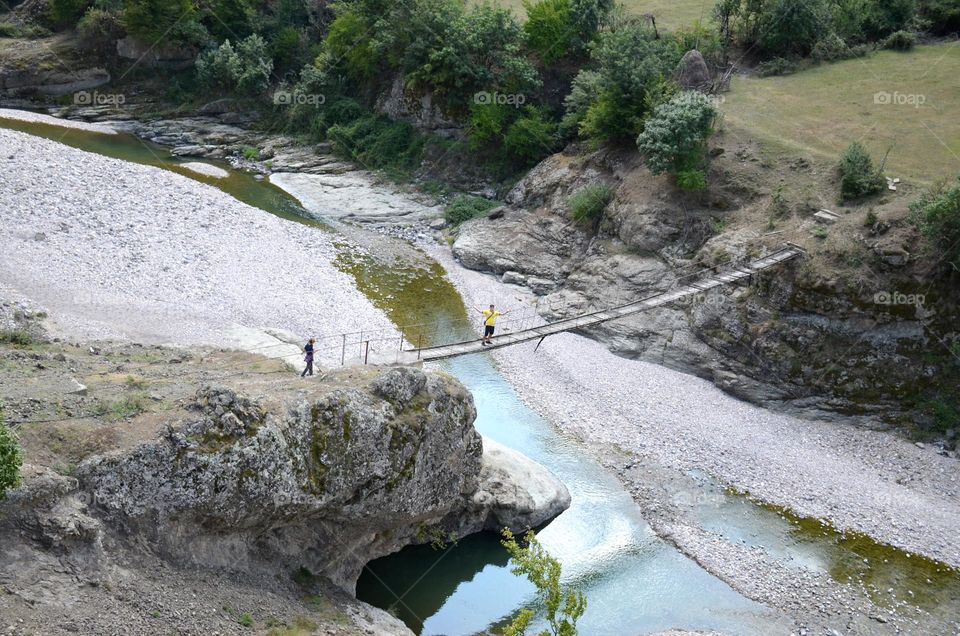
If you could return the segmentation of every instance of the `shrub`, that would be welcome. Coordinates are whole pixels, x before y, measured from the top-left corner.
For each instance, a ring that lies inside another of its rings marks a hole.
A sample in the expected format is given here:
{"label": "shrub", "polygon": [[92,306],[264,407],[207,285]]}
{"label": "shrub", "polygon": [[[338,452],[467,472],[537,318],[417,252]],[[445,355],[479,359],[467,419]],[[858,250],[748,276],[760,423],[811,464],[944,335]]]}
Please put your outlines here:
{"label": "shrub", "polygon": [[49,13],[51,23],[58,28],[68,28],[74,26],[87,10],[91,4],[91,0],[50,0],[49,5]]}
{"label": "shrub", "polygon": [[960,181],[951,187],[938,186],[926,193],[910,206],[912,220],[922,233],[939,251],[942,258],[956,271],[960,271]]}
{"label": "shrub", "polygon": [[202,47],[209,39],[209,34],[200,22],[193,0],[124,0],[123,20],[128,33],[151,44],[160,42]]}
{"label": "shrub", "polygon": [[251,24],[254,17],[254,12],[249,0],[206,0],[202,6],[200,18],[202,23],[218,42],[231,38],[235,40],[245,37],[251,33]]}
{"label": "shrub", "polygon": [[960,4],[953,0],[920,0],[920,15],[931,24],[931,30],[935,33],[941,35],[951,34],[960,32]]}
{"label": "shrub", "polygon": [[603,212],[613,197],[613,190],[605,184],[592,184],[579,189],[569,198],[568,203],[574,221],[583,225],[595,225],[601,217]]}
{"label": "shrub", "polygon": [[8,344],[21,347],[25,347],[30,346],[36,343],[36,339],[27,331],[20,329],[0,329],[0,344]]}
{"label": "shrub", "polygon": [[681,56],[674,40],[668,37],[657,38],[640,20],[632,18],[616,30],[603,32],[591,50],[592,69],[582,70],[574,80],[571,94],[565,102],[565,127],[576,125],[582,135],[601,141],[606,140],[623,141],[635,139],[643,126],[643,120],[648,113],[646,95],[650,87],[673,75]]}
{"label": "shrub", "polygon": [[475,103],[471,104],[467,134],[471,149],[478,150],[486,145],[498,143],[503,134],[509,127],[510,123],[516,116],[516,108],[505,104],[489,103]]}
{"label": "shrub", "polygon": [[870,40],[878,40],[896,31],[906,29],[916,15],[917,9],[916,0],[872,0],[867,3],[862,26],[865,37]]}
{"label": "shrub", "polygon": [[540,110],[530,108],[526,114],[518,118],[510,127],[504,137],[504,147],[512,158],[523,163],[532,163],[550,154],[556,145],[556,124],[544,120]]}
{"label": "shrub", "polygon": [[760,18],[762,25],[757,43],[764,54],[781,56],[790,55],[808,55],[823,32],[829,29],[829,13],[824,0],[775,0],[765,3]]}
{"label": "shrub", "polygon": [[235,49],[228,40],[218,47],[201,54],[196,62],[197,76],[200,82],[207,87],[250,95],[262,94],[269,86],[269,81],[274,66],[267,49],[266,42],[258,35],[252,35],[240,42]]}
{"label": "shrub", "polygon": [[677,185],[696,189],[704,180],[694,172],[701,172],[706,160],[706,147],[717,117],[717,111],[706,96],[697,92],[684,92],[657,108],[646,124],[643,131],[637,140],[638,149],[645,156],[646,164],[653,174],[668,172],[679,177]]}
{"label": "shrub", "polygon": [[0,500],[4,500],[7,490],[18,486],[20,482],[20,471],[23,461],[23,455],[15,433],[6,426],[2,406],[0,406]]}
{"label": "shrub", "polygon": [[348,123],[332,125],[328,130],[328,136],[335,144],[339,151],[367,168],[383,168],[399,173],[408,173],[419,165],[423,154],[424,140],[413,127],[405,123],[392,121],[384,117],[368,115]]}
{"label": "shrub", "polygon": [[527,20],[523,27],[529,47],[538,52],[544,64],[550,65],[570,55],[577,43],[576,31],[571,11],[570,0],[538,0],[535,4],[529,0],[523,0],[523,6],[527,15]]}
{"label": "shrub", "polygon": [[796,61],[780,57],[776,57],[761,63],[757,66],[757,71],[760,77],[778,76],[791,74],[799,70],[800,64]]}
{"label": "shrub", "polygon": [[816,43],[811,53],[811,57],[818,62],[826,62],[840,60],[850,57],[850,48],[844,40],[835,33],[831,32]]}
{"label": "shrub", "polygon": [[893,33],[883,40],[880,45],[881,48],[890,50],[905,51],[911,50],[916,45],[916,35],[911,32],[901,30]]}
{"label": "shrub", "polygon": [[83,41],[85,46],[106,52],[113,49],[116,40],[122,37],[125,31],[122,23],[118,14],[94,7],[86,12],[77,25],[77,30]]}
{"label": "shrub", "polygon": [[[550,630],[542,632],[567,636],[577,636],[577,622],[586,610],[587,600],[581,592],[569,590],[564,594],[560,584],[562,569],[560,562],[549,554],[537,540],[533,531],[529,529],[523,538],[523,547],[519,544],[509,529],[504,529],[502,544],[509,552],[512,564],[511,571],[516,575],[524,575],[536,587],[538,597],[544,607],[546,620]],[[525,607],[504,631],[505,636],[520,636],[524,634],[535,616],[535,611]]]}
{"label": "shrub", "polygon": [[483,215],[498,205],[497,203],[484,198],[467,195],[457,195],[445,208],[444,217],[448,225],[452,227],[456,227],[465,222]]}
{"label": "shrub", "polygon": [[874,167],[873,160],[862,144],[855,142],[844,151],[841,157],[839,168],[841,179],[841,197],[842,201],[858,199],[878,192],[882,189],[884,181],[880,169]]}

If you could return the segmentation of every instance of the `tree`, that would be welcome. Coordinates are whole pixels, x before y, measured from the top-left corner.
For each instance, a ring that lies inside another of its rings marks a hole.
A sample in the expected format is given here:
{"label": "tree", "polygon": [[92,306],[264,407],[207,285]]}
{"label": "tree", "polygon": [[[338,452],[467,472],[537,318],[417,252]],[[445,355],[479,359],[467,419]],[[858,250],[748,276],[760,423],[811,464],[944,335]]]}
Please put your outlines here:
{"label": "tree", "polygon": [[544,64],[550,65],[570,55],[577,43],[577,31],[571,11],[570,0],[543,0],[533,3],[528,0],[523,0],[523,5],[527,15],[527,20],[523,27],[529,47],[538,52]]}
{"label": "tree", "polygon": [[935,187],[923,195],[911,205],[911,219],[929,241],[938,248],[944,261],[950,264],[954,271],[960,272],[960,180],[951,187],[940,185]]}
{"label": "tree", "polygon": [[843,201],[858,199],[879,192],[883,186],[883,178],[879,169],[874,167],[872,159],[864,146],[858,142],[853,142],[844,152],[841,157],[839,168],[841,179],[841,197]]}
{"label": "tree", "polygon": [[629,19],[615,30],[603,32],[591,49],[592,68],[583,69],[574,80],[571,94],[566,101],[565,128],[576,122],[581,135],[599,140],[632,141],[642,129],[644,119],[648,112],[646,94],[650,87],[673,74],[680,60],[681,55],[672,39],[668,37],[656,38],[651,30],[639,19]]}
{"label": "tree", "polygon": [[705,184],[703,167],[706,160],[706,147],[718,113],[707,97],[698,92],[684,92],[656,108],[637,140],[638,149],[645,156],[646,164],[653,174],[668,172],[676,176],[679,184],[687,189],[697,189]]}
{"label": "tree", "polygon": [[827,8],[823,0],[774,0],[768,9],[764,11],[761,19],[762,33],[758,42],[761,48],[766,54],[779,56],[792,55],[808,55],[824,31],[829,31],[829,16]]}
{"label": "tree", "polygon": [[173,43],[199,46],[205,44],[210,35],[199,21],[197,10],[192,0],[124,0],[124,23],[129,34],[151,43]]}
{"label": "tree", "polygon": [[[576,624],[585,611],[587,604],[585,596],[580,592],[570,590],[564,593],[560,584],[562,570],[560,562],[546,551],[539,542],[532,530],[528,530],[523,539],[524,546],[519,544],[509,529],[504,529],[502,544],[509,551],[513,564],[511,571],[517,575],[524,575],[536,586],[539,598],[544,607],[549,630],[544,630],[537,636],[575,636],[577,632]],[[504,631],[505,636],[523,636],[535,616],[533,610],[525,607]]]}
{"label": "tree", "polygon": [[197,76],[204,85],[226,91],[233,91],[249,95],[256,95],[264,92],[269,86],[273,63],[265,41],[258,35],[252,35],[242,40],[235,49],[229,39],[215,49],[203,53],[196,62]]}
{"label": "tree", "polygon": [[0,406],[0,500],[4,499],[7,490],[18,486],[20,482],[20,470],[23,460],[23,455],[16,436],[5,424],[2,406]]}

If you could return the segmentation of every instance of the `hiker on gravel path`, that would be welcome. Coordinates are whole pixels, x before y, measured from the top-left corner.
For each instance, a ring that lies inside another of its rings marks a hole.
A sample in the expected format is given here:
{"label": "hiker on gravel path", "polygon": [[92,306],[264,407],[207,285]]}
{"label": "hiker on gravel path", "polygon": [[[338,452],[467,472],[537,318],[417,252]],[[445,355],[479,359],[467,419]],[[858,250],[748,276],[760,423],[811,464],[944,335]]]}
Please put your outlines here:
{"label": "hiker on gravel path", "polygon": [[491,304],[487,310],[482,310],[476,308],[484,316],[484,333],[482,343],[483,347],[489,344],[492,344],[492,340],[495,330],[496,321],[498,317],[510,313],[510,311],[501,312],[496,310],[494,304]]}
{"label": "hiker on gravel path", "polygon": [[304,359],[306,366],[304,370],[301,374],[301,377],[305,377],[309,372],[309,376],[313,376],[314,349],[315,338],[311,338],[304,348],[305,355]]}

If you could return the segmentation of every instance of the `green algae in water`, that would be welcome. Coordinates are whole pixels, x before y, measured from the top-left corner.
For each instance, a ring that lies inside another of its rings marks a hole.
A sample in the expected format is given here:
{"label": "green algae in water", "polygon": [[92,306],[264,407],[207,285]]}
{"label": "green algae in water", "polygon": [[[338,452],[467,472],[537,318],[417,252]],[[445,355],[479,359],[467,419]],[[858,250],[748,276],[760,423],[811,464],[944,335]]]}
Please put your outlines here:
{"label": "green algae in water", "polygon": [[760,501],[743,492],[728,488],[727,495],[745,499],[762,511],[779,516],[790,525],[790,537],[800,543],[813,544],[822,550],[829,563],[827,572],[838,583],[860,585],[873,602],[882,607],[891,608],[901,602],[935,613],[951,613],[960,603],[960,571],[944,563],[879,542],[865,534],[838,530],[827,522],[814,518],[800,516],[789,509]]}
{"label": "green algae in water", "polygon": [[[182,159],[171,154],[169,148],[147,141],[126,133],[109,134],[64,127],[52,124],[22,121],[0,117],[0,127],[44,138],[82,150],[117,159],[164,169],[212,186],[232,196],[242,202],[288,220],[330,231],[330,226],[308,215],[297,200],[281,189],[263,180],[257,180],[253,174],[233,169],[227,162],[201,159]],[[186,162],[199,162],[223,168],[230,174],[224,178],[217,178],[199,174],[183,167]]]}
{"label": "green algae in water", "polygon": [[359,254],[346,249],[344,245],[338,244],[338,254],[334,263],[339,270],[352,276],[359,290],[396,325],[400,328],[411,343],[429,345],[449,340],[451,331],[458,335],[472,334],[467,328],[468,314],[460,294],[448,279],[442,265],[429,258],[423,264],[413,265],[395,260],[390,263],[383,263],[368,254]]}

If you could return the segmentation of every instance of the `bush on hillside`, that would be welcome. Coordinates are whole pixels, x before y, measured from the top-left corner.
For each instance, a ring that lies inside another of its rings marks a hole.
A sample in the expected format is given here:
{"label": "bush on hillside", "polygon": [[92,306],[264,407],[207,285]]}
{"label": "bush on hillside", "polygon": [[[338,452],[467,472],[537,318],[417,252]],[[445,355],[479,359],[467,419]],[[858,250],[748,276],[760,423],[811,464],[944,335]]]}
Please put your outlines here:
{"label": "bush on hillside", "polygon": [[915,46],[917,39],[915,33],[900,30],[893,33],[883,40],[880,45],[881,48],[890,50],[905,51],[911,50]]}
{"label": "bush on hillside", "polygon": [[557,139],[557,127],[555,123],[545,120],[539,109],[529,108],[525,113],[514,121],[507,131],[503,139],[504,147],[510,157],[521,164],[531,164],[549,155],[555,150]]}
{"label": "bush on hillside", "polygon": [[200,23],[198,13],[192,0],[124,0],[123,21],[129,34],[149,44],[173,44],[187,46],[204,46],[209,40],[209,34],[204,26]]}
{"label": "bush on hillside", "polygon": [[266,42],[258,35],[252,35],[238,43],[235,49],[229,39],[218,47],[205,52],[198,57],[196,64],[197,77],[201,84],[211,89],[248,95],[262,94],[269,87],[273,66],[272,60],[268,52]]}
{"label": "bush on hillside", "polygon": [[646,164],[653,174],[669,173],[678,177],[678,185],[690,189],[698,189],[705,184],[704,166],[706,162],[707,143],[713,131],[718,113],[708,98],[699,92],[684,92],[657,108],[646,123],[643,131],[636,141],[639,149],[644,156]]}
{"label": "bush on hillside", "polygon": [[595,226],[599,221],[603,212],[613,197],[613,190],[607,184],[591,184],[576,191],[568,200],[568,204],[573,220],[579,224]]}
{"label": "bush on hillside", "polygon": [[116,40],[123,37],[125,30],[119,15],[120,14],[94,7],[87,11],[77,24],[77,30],[85,46],[92,49],[98,49],[104,52],[114,51]]}
{"label": "bush on hillside", "polygon": [[0,500],[4,500],[7,490],[18,486],[20,482],[20,470],[23,460],[23,455],[16,436],[5,424],[3,409],[0,405]]}
{"label": "bush on hillside", "polygon": [[955,34],[960,33],[960,4],[954,0],[920,0],[919,10],[921,17],[931,24],[930,30],[939,35]]}
{"label": "bush on hillside", "polygon": [[840,60],[850,58],[850,48],[846,42],[839,36],[836,33],[832,32],[818,41],[811,52],[811,57],[818,62],[827,62]]}
{"label": "bush on hillside", "polygon": [[444,217],[448,225],[452,227],[456,227],[465,222],[484,215],[492,209],[498,206],[497,202],[488,200],[484,198],[461,194],[456,196],[445,208]]}
{"label": "bush on hillside", "polygon": [[827,5],[823,0],[776,0],[765,3],[768,7],[761,16],[762,26],[757,42],[762,52],[768,55],[798,55],[805,56],[810,53],[823,32],[829,30],[830,17]]}
{"label": "bush on hillside", "polygon": [[756,66],[759,77],[766,77],[788,75],[797,72],[800,68],[800,63],[796,60],[777,57],[765,61]]}
{"label": "bush on hillside", "polygon": [[940,185],[926,193],[910,206],[912,220],[924,235],[938,250],[941,257],[956,271],[960,272],[960,180],[951,187]]}
{"label": "bush on hillside", "polygon": [[841,179],[841,201],[855,200],[881,191],[884,184],[884,179],[879,168],[875,167],[872,159],[863,145],[858,142],[853,142],[844,152],[841,157],[839,168]]}
{"label": "bush on hillside", "polygon": [[358,119],[342,124],[331,125],[327,132],[328,138],[335,143],[338,150],[366,168],[371,169],[381,168],[400,174],[410,173],[419,166],[423,155],[424,139],[412,126],[383,117],[370,114]]}
{"label": "bush on hillside", "polygon": [[537,53],[544,64],[550,65],[570,55],[577,44],[577,36],[571,9],[570,0],[538,0],[535,4],[529,0],[523,0],[523,6],[527,15],[527,20],[523,26],[528,46]]}
{"label": "bush on hillside", "polygon": [[206,0],[201,6],[199,17],[200,21],[217,42],[221,42],[228,39],[237,41],[251,34],[255,12],[250,0]]}
{"label": "bush on hillside", "polygon": [[646,96],[649,88],[673,76],[681,57],[674,39],[664,36],[659,38],[639,19],[631,18],[615,30],[602,32],[591,50],[591,66],[580,72],[574,80],[571,93],[565,101],[564,128],[569,129],[575,126],[583,136],[599,141],[609,140],[621,142],[635,139],[642,128],[644,119],[648,114]]}
{"label": "bush on hillside", "polygon": [[51,24],[55,27],[63,29],[73,27],[85,13],[91,4],[91,0],[50,0],[49,5],[49,15]]}

